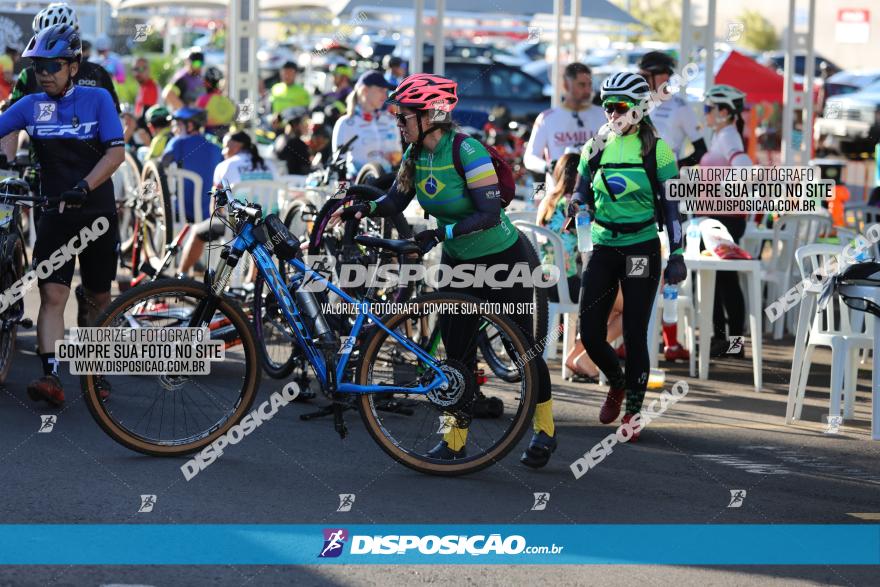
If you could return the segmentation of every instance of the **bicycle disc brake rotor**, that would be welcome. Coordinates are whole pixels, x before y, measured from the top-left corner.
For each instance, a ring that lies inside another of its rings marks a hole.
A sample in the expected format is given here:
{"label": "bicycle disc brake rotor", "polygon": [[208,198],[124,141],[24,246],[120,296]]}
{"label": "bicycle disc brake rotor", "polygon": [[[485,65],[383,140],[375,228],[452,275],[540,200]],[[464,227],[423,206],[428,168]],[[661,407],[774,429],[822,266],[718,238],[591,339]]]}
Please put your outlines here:
{"label": "bicycle disc brake rotor", "polygon": [[449,387],[445,390],[438,387],[427,394],[428,399],[436,406],[448,411],[465,410],[469,408],[473,402],[476,388],[476,379],[473,369],[468,369],[464,363],[453,359],[448,359],[441,362],[439,367],[449,381]]}

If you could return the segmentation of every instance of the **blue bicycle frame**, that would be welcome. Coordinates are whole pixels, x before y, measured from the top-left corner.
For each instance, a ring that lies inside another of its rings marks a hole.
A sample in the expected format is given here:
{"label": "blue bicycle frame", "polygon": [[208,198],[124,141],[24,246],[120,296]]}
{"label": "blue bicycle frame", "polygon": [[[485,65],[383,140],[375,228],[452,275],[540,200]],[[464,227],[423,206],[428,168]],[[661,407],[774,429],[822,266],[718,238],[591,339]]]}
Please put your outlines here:
{"label": "blue bicycle frame", "polygon": [[[415,394],[425,394],[437,388],[450,383],[434,358],[408,338],[388,328],[380,319],[368,310],[369,303],[355,300],[297,258],[287,262],[304,275],[304,279],[311,277],[324,284],[348,303],[357,306],[358,312],[354,325],[340,352],[342,357],[336,366],[336,391],[343,393],[362,394],[396,392]],[[371,320],[433,369],[437,376],[428,386],[408,387],[381,385],[361,385],[341,382],[355,341],[363,326],[366,319]],[[239,257],[246,252],[255,260],[258,270],[277,300],[287,322],[293,329],[301,348],[323,386],[328,383],[328,368],[324,356],[316,347],[301,317],[300,311],[288,290],[276,266],[272,261],[272,255],[263,244],[257,241],[253,233],[254,225],[248,222],[243,224],[242,229],[228,247]]]}

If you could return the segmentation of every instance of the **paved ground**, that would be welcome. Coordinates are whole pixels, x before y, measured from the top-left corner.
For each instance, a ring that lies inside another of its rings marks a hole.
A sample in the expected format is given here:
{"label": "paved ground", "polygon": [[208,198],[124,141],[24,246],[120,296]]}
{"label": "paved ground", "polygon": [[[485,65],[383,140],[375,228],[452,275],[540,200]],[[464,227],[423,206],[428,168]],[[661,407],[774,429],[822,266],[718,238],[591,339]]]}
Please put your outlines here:
{"label": "paved ground", "polygon": [[[183,480],[178,461],[152,458],[130,452],[109,439],[97,427],[77,393],[69,392],[68,403],[60,412],[30,403],[23,389],[38,370],[37,358],[18,351],[10,378],[0,390],[0,468],[7,480],[0,508],[0,521],[16,524],[35,523],[497,523],[501,524],[574,523],[865,523],[880,516],[880,444],[869,441],[869,370],[861,370],[855,418],[834,435],[824,434],[830,354],[820,349],[810,380],[802,425],[783,426],[792,341],[765,342],[765,393],[751,392],[751,361],[724,360],[713,364],[712,381],[704,382],[686,378],[686,366],[667,366],[667,386],[681,378],[689,383],[689,394],[646,430],[639,445],[620,446],[597,467],[575,481],[568,466],[612,430],[596,420],[604,392],[601,387],[562,382],[557,364],[551,364],[560,447],[547,469],[525,470],[512,455],[503,463],[468,478],[440,479],[417,475],[389,460],[369,438],[356,416],[348,416],[351,435],[340,441],[328,419],[302,423],[296,416],[313,408],[293,403],[190,482]],[[145,584],[149,585],[412,584],[453,581],[486,585],[519,584],[536,581],[560,584],[632,584],[641,580],[659,584],[876,584],[876,570],[857,567],[753,567],[729,568],[639,567],[367,567],[311,568],[229,567],[17,567],[0,569],[0,585],[46,585]],[[349,513],[336,513],[339,493],[356,493],[356,505]],[[37,434],[41,413],[59,415],[52,434]],[[141,493],[158,495],[153,513],[137,514]],[[550,492],[549,506],[543,511],[531,511],[534,491]],[[728,508],[731,490],[747,490],[741,508]],[[34,331],[21,333],[19,349],[33,349]],[[268,378],[261,387],[262,398],[282,386]],[[36,299],[28,297],[29,315],[35,315]],[[75,377],[64,376],[70,390],[75,389]]]}

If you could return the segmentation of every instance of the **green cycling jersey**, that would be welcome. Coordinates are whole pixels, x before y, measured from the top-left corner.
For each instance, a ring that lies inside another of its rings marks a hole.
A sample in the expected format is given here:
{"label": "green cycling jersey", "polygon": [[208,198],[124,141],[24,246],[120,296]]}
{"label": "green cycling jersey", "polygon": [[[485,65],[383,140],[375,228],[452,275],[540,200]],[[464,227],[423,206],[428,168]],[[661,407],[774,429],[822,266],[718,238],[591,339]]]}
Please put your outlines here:
{"label": "green cycling jersey", "polygon": [[[598,177],[592,177],[588,162],[594,138],[587,142],[581,154],[577,172],[584,178],[591,181],[595,202],[595,216],[599,221],[618,224],[646,222],[655,218],[655,201],[650,181],[642,164],[641,141],[637,133],[622,136],[611,133],[601,154],[599,173],[605,174],[605,181]],[[651,223],[636,232],[613,235],[612,231],[593,222],[591,232],[594,244],[622,246],[648,241],[657,237],[657,225]],[[661,139],[657,139],[656,151],[657,163],[657,178],[661,184],[678,175],[676,159],[670,147]],[[606,188],[606,181],[613,194],[614,200]]]}
{"label": "green cycling jersey", "polygon": [[[432,152],[423,149],[415,165],[415,180],[416,196],[421,207],[429,214],[437,219],[439,227],[449,232],[455,224],[474,215],[478,210],[469,191],[497,184],[498,180],[489,154],[479,141],[469,138],[461,142],[460,161],[465,174],[464,179],[455,168],[452,150],[455,132],[446,132]],[[500,212],[500,222],[490,227],[447,239],[443,244],[444,252],[458,260],[467,260],[504,251],[518,240],[518,233],[502,208]],[[408,158],[410,146],[404,155],[404,159]]]}

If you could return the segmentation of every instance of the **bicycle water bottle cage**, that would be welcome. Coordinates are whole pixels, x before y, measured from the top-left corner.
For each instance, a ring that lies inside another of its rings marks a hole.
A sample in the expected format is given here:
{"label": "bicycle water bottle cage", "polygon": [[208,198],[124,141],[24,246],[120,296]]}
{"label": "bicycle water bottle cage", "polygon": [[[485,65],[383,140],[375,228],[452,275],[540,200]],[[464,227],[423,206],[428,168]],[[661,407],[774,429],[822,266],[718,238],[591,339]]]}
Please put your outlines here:
{"label": "bicycle water bottle cage", "polygon": [[[281,259],[288,261],[297,257],[300,253],[300,244],[276,214],[270,214],[265,219],[262,225],[265,229],[267,238],[266,242],[261,241]],[[260,239],[260,231],[256,231],[257,238]]]}

